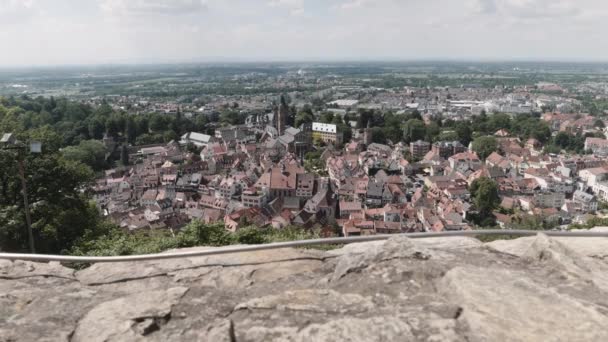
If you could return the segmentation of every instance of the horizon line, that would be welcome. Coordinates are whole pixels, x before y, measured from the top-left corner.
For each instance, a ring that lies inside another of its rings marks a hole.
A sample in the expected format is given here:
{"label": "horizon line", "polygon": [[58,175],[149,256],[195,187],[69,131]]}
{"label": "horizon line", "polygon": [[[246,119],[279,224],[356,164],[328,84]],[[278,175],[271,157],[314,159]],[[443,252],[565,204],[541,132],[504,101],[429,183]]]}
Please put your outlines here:
{"label": "horizon line", "polygon": [[97,62],[87,63],[34,64],[26,65],[0,65],[0,71],[32,69],[54,69],[77,68],[112,67],[157,66],[197,65],[262,64],[292,64],[327,63],[331,64],[352,63],[366,64],[375,63],[414,63],[418,64],[451,63],[508,64],[508,63],[521,64],[531,63],[536,64],[591,64],[600,65],[604,64],[608,65],[608,59],[584,59],[520,58],[505,59],[493,58],[392,58],[362,58],[358,59],[340,58],[317,58],[301,59],[279,58],[240,59],[232,57],[217,57],[213,58],[196,60],[143,60]]}

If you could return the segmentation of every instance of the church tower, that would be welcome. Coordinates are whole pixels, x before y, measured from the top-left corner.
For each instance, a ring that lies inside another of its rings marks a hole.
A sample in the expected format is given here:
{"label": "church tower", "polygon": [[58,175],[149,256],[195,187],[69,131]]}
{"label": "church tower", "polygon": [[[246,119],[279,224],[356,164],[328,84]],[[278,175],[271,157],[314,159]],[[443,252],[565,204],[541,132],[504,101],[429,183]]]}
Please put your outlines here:
{"label": "church tower", "polygon": [[364,130],[363,138],[363,142],[365,145],[369,145],[372,143],[372,139],[371,120],[368,120],[367,126]]}
{"label": "church tower", "polygon": [[275,122],[279,137],[280,136],[284,134],[285,134],[285,129],[286,125],[287,117],[289,114],[289,110],[285,97],[281,94],[280,103],[276,118],[277,118],[276,122]]}

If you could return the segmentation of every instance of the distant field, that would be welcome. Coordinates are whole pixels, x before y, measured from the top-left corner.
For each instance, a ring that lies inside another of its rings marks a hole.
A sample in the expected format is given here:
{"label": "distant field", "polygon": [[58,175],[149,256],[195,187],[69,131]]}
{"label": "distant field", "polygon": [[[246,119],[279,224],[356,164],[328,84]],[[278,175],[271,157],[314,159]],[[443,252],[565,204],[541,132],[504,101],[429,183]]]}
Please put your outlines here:
{"label": "distant field", "polygon": [[[457,62],[347,62],[341,63],[263,63],[118,66],[47,68],[12,70],[0,70],[0,95],[12,95],[27,94],[37,96],[65,96],[72,97],[106,95],[139,95],[151,97],[173,97],[179,94],[185,95],[216,94],[228,95],[272,93],[278,91],[319,91],[318,87],[305,82],[301,83],[293,80],[310,78],[315,79],[334,78],[344,85],[353,84],[384,88],[397,88],[405,86],[459,86],[463,84],[476,83],[484,86],[533,84],[540,81],[570,84],[587,81],[608,82],[608,66],[604,64],[519,62],[491,63]],[[292,85],[280,85],[286,80],[294,81]],[[26,87],[13,87],[19,84]]]}

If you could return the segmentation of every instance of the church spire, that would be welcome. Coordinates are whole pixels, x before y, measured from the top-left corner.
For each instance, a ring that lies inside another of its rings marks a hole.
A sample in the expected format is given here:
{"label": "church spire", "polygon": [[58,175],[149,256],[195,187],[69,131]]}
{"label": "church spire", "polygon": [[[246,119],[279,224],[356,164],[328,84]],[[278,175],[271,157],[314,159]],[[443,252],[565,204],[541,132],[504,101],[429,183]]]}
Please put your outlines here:
{"label": "church spire", "polygon": [[280,105],[279,105],[276,125],[279,137],[285,133],[285,129],[288,113],[289,115],[289,109],[284,95],[281,95],[280,100]]}

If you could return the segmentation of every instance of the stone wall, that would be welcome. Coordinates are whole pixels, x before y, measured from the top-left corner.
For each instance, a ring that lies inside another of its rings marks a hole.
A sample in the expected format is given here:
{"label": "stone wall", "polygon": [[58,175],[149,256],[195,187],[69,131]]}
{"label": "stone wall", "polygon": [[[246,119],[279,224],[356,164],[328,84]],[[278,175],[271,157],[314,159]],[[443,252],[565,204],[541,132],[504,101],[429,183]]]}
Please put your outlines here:
{"label": "stone wall", "polygon": [[534,237],[484,244],[473,238],[437,238],[418,240],[396,237],[384,242],[354,244],[332,251],[292,249],[136,263],[100,264],[78,271],[57,264],[0,261],[0,341],[280,341],[608,341],[608,238],[549,238],[542,234]]}

